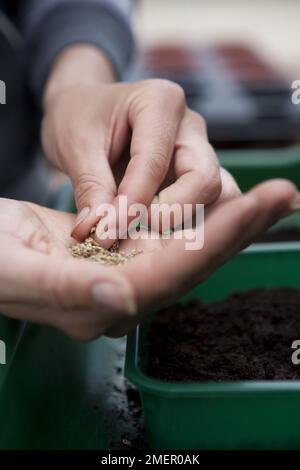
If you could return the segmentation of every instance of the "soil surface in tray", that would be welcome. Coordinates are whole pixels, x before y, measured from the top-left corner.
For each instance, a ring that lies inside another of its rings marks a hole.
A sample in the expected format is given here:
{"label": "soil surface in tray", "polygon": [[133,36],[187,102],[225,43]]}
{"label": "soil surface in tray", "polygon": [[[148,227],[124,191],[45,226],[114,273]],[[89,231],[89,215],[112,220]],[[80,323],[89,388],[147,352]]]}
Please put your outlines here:
{"label": "soil surface in tray", "polygon": [[294,340],[300,339],[300,290],[283,288],[285,289],[262,289],[233,294],[224,301],[205,305],[198,301],[192,301],[185,306],[178,304],[161,311],[149,326],[148,338],[150,351],[150,360],[146,371],[151,376],[168,381],[188,382],[254,380],[291,380],[300,379],[300,365],[293,365],[291,358],[295,351],[291,347]]}
{"label": "soil surface in tray", "polygon": [[285,229],[269,232],[267,232],[261,235],[256,239],[256,243],[280,242],[285,241],[300,241],[300,229],[298,228],[288,228],[290,229]]}

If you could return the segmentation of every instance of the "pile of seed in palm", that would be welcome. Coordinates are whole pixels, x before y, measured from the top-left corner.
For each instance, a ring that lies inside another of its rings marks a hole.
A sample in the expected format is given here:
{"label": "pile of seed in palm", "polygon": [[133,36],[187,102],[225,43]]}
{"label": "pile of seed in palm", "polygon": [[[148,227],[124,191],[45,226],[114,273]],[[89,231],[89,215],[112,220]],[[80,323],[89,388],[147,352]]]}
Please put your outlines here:
{"label": "pile of seed in palm", "polygon": [[84,259],[91,261],[97,262],[104,265],[110,266],[114,266],[126,263],[131,259],[141,253],[141,251],[135,249],[129,252],[124,252],[119,250],[119,243],[115,242],[113,246],[108,250],[100,246],[97,242],[93,237],[89,236],[84,242],[75,244],[70,247],[70,251],[71,255],[75,258]]}

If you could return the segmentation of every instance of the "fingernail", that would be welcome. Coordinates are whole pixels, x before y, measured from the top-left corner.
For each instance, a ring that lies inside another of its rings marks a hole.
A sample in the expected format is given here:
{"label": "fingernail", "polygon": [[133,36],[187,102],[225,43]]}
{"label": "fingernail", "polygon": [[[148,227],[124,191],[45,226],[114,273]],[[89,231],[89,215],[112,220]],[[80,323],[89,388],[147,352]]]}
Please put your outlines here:
{"label": "fingernail", "polygon": [[90,211],[90,207],[84,207],[79,213],[76,218],[75,223],[75,227],[76,227],[85,220],[88,215],[89,215]]}
{"label": "fingernail", "polygon": [[91,290],[92,296],[97,305],[107,308],[119,311],[124,311],[130,315],[135,315],[137,311],[137,307],[132,295],[126,287],[122,285],[114,283],[102,282],[94,285]]}

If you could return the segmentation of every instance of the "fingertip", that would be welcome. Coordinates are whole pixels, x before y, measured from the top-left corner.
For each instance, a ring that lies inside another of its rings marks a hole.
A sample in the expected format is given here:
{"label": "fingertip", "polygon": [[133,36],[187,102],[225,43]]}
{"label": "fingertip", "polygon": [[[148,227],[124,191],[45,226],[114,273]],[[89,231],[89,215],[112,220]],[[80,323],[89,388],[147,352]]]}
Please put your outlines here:
{"label": "fingertip", "polygon": [[259,184],[250,190],[247,194],[254,197],[258,198],[259,202],[266,204],[270,204],[274,206],[274,211],[279,214],[283,214],[291,212],[294,210],[299,208],[300,202],[300,195],[296,186],[293,182],[285,179],[273,179]]}
{"label": "fingertip", "polygon": [[78,241],[82,241],[90,235],[92,228],[96,226],[97,222],[99,221],[99,217],[94,212],[90,211],[88,216],[79,222],[75,220],[75,224],[72,230],[71,235],[72,237]]}
{"label": "fingertip", "polygon": [[275,193],[282,197],[291,197],[299,191],[295,184],[291,181],[287,179],[281,178],[271,179],[258,184],[248,192],[254,192],[252,191],[258,192],[262,191],[266,192]]}

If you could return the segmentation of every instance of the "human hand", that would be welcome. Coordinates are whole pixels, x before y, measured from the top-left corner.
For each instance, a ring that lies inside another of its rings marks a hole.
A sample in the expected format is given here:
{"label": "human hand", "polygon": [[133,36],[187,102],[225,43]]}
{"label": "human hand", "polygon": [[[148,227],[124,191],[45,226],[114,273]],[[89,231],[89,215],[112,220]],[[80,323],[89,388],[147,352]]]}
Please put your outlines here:
{"label": "human hand", "polygon": [[0,199],[0,311],[12,317],[51,325],[78,339],[87,340],[103,335],[120,336],[131,330],[148,312],[180,297],[184,292],[203,280],[228,259],[252,242],[257,236],[280,218],[299,207],[300,197],[295,187],[287,181],[280,180],[267,182],[258,186],[245,195],[228,200],[211,210],[205,221],[205,242],[202,250],[190,251],[185,249],[186,238],[179,239],[134,240],[128,239],[121,242],[121,250],[128,250],[134,248],[142,249],[143,253],[124,265],[109,267],[71,258],[68,248],[72,242],[70,231],[76,216],[40,207],[32,204]]}
{"label": "human hand", "polygon": [[[148,208],[152,202],[171,204],[211,204],[217,200],[222,190],[223,175],[214,151],[208,142],[205,123],[200,115],[188,109],[183,91],[177,84],[162,80],[149,80],[133,83],[111,83],[113,76],[108,72],[100,52],[89,46],[75,46],[63,52],[54,67],[45,92],[43,130],[42,135],[45,152],[53,163],[70,176],[74,188],[76,204],[79,214],[72,235],[79,240],[84,239],[101,218],[95,213],[101,204],[110,203],[118,210],[120,194],[127,196],[127,207],[140,202]],[[100,240],[104,229],[100,222],[95,235],[104,247],[109,247],[115,239]],[[233,180],[231,192],[239,193]],[[103,69],[105,78],[103,84]]]}

